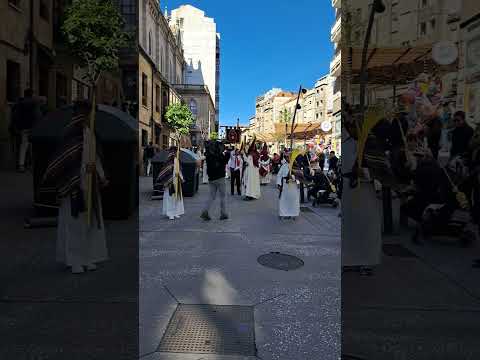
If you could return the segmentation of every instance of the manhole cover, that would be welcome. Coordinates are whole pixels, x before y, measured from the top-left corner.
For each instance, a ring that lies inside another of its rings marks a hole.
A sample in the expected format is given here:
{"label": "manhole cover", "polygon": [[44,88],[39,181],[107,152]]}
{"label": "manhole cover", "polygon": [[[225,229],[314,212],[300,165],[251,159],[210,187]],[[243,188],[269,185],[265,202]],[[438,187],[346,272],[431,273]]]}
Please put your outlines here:
{"label": "manhole cover", "polygon": [[312,213],[313,211],[313,210],[307,207],[300,207],[300,211],[303,212]]}
{"label": "manhole cover", "polygon": [[417,256],[412,252],[403,246],[398,244],[384,244],[382,248],[383,248],[383,252],[388,256],[394,257],[411,258],[416,258]]}
{"label": "manhole cover", "polygon": [[173,315],[157,350],[161,352],[233,355],[256,356],[254,329],[254,313],[253,307],[245,306],[196,305],[188,305],[180,304]]}
{"label": "manhole cover", "polygon": [[261,255],[257,260],[261,265],[275,269],[287,271],[297,269],[303,266],[304,262],[300,259],[294,256],[289,255],[276,252],[272,252],[272,253]]}

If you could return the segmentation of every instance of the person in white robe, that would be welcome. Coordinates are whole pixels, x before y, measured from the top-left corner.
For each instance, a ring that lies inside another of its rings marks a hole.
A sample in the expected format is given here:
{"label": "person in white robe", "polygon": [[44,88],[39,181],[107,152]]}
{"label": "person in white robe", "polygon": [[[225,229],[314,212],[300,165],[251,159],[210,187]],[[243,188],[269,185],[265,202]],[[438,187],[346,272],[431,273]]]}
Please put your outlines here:
{"label": "person in white robe", "polygon": [[172,147],[169,152],[168,158],[162,169],[160,171],[157,181],[164,187],[164,191],[162,209],[162,214],[172,220],[178,218],[185,213],[184,208],[182,189],[182,183],[184,180],[176,147]]}
{"label": "person in white robe", "polygon": [[253,142],[248,151],[243,157],[245,167],[242,179],[243,183],[243,195],[245,196],[245,200],[249,200],[258,199],[261,197],[260,180],[259,167],[259,155],[257,149],[256,151],[255,142]]}
{"label": "person in white robe", "polygon": [[268,151],[268,147],[266,143],[265,143],[261,153],[261,156],[259,160],[260,183],[260,184],[265,185],[270,184],[272,177],[271,171],[272,169],[272,162],[269,155]]}
{"label": "person in white robe", "polygon": [[288,162],[286,157],[282,154],[281,166],[277,176],[277,186],[280,192],[278,209],[280,218],[295,218],[299,216],[300,212],[300,190],[298,181],[296,181],[294,175],[290,176],[290,171]]}
{"label": "person in white robe", "polygon": [[204,153],[201,159],[203,163],[202,170],[202,183],[204,184],[208,184],[209,181],[208,178],[207,168],[206,157]]}
{"label": "person in white robe", "polygon": [[381,210],[377,199],[373,182],[369,175],[368,170],[363,168],[356,171],[357,142],[351,134],[355,134],[355,124],[347,122],[342,130],[342,173],[344,177],[344,183],[342,193],[342,224],[341,228],[342,234],[342,265],[343,269],[352,268],[358,268],[361,274],[367,275],[371,274],[374,266],[380,264],[382,251],[382,237]]}
{"label": "person in white robe", "polygon": [[[108,184],[100,157],[97,154],[95,163],[91,163],[91,142],[95,141],[94,136],[88,125],[88,114],[89,108],[88,104],[84,104],[75,109],[80,112],[73,117],[71,123],[67,126],[69,135],[64,135],[64,140],[58,156],[54,158],[47,168],[42,181],[48,184],[51,178],[61,179],[56,184],[59,206],[56,248],[56,260],[61,263],[71,268],[72,273],[77,274],[82,273],[86,270],[97,270],[96,264],[108,260],[108,254],[100,188]],[[88,225],[87,196],[88,173],[93,173],[93,189],[91,221]]]}

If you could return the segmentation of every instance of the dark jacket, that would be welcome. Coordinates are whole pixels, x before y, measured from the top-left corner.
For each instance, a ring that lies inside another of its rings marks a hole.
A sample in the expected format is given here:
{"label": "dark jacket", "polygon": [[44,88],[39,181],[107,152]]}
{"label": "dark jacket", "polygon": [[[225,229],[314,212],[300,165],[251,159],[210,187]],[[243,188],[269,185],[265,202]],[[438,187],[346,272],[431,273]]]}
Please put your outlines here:
{"label": "dark jacket", "polygon": [[41,119],[42,115],[39,103],[34,99],[30,98],[26,98],[21,100],[16,104],[12,110],[12,118],[11,129],[18,131],[28,130],[32,129],[37,122]]}
{"label": "dark jacket", "polygon": [[226,166],[230,158],[230,153],[228,151],[224,154],[220,152],[215,153],[207,152],[206,154],[207,172],[209,181],[214,181],[225,177],[226,173]]}
{"label": "dark jacket", "polygon": [[463,154],[469,151],[469,143],[473,136],[474,132],[472,128],[466,124],[462,127],[458,127],[452,130],[452,145],[450,154],[452,157]]}

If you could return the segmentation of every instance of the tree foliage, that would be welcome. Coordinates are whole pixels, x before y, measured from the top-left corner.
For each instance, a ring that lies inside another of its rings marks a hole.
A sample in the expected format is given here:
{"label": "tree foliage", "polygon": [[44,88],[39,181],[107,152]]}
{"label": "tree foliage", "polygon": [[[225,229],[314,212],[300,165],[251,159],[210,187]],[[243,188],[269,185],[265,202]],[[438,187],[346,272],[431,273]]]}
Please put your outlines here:
{"label": "tree foliage", "polygon": [[292,114],[290,110],[285,108],[286,109],[281,110],[280,113],[280,122],[283,123],[290,123],[292,119]]}
{"label": "tree foliage", "polygon": [[80,66],[87,68],[86,80],[91,84],[95,84],[103,71],[111,71],[118,68],[118,64],[119,58],[118,54],[120,49],[128,44],[129,36],[124,30],[124,21],[113,0],[74,0],[66,10],[64,23],[62,25],[62,31],[65,36],[68,46],[71,52],[80,62]]}
{"label": "tree foliage", "polygon": [[214,141],[218,140],[218,136],[219,137],[217,132],[211,132],[210,136],[210,140]]}
{"label": "tree foliage", "polygon": [[175,103],[168,106],[165,116],[166,121],[169,127],[176,131],[178,135],[189,135],[190,130],[194,123],[194,119],[192,113],[186,104]]}

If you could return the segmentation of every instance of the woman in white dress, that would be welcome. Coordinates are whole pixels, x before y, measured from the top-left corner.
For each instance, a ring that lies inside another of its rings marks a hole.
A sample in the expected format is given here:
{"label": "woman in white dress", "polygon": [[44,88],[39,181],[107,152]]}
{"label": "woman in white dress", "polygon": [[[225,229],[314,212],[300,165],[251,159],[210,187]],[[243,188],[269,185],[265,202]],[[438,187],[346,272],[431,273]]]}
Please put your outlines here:
{"label": "woman in white dress", "polygon": [[184,214],[184,209],[182,189],[183,175],[182,175],[180,163],[176,147],[170,148],[167,160],[160,171],[157,179],[157,183],[163,186],[164,190],[162,211],[162,215],[166,216],[171,220],[178,218]]}
{"label": "woman in white dress", "polygon": [[342,173],[344,177],[344,183],[342,193],[342,224],[341,228],[342,234],[342,268],[347,269],[358,269],[362,275],[370,275],[373,267],[381,263],[382,246],[381,211],[379,207],[373,182],[366,168],[358,169],[356,161],[357,157],[357,142],[355,138],[355,124],[345,121],[342,131]]}
{"label": "woman in white dress", "polygon": [[290,176],[290,170],[286,155],[282,155],[281,160],[281,166],[277,176],[277,187],[280,191],[279,200],[279,218],[295,218],[299,216],[300,212],[300,192],[299,183],[296,181],[294,175]]}
{"label": "woman in white dress", "polygon": [[255,142],[253,142],[249,149],[246,155],[244,155],[244,163],[246,166],[243,176],[243,183],[245,200],[249,200],[258,199],[261,197],[260,180],[259,167],[259,158],[260,156],[255,146]]}
{"label": "woman in white dress", "polygon": [[[51,186],[56,188],[59,204],[56,250],[56,260],[71,268],[72,273],[77,274],[82,273],[86,270],[96,270],[96,264],[108,259],[108,254],[103,216],[102,203],[99,187],[108,185],[100,158],[97,155],[95,164],[91,163],[91,142],[95,140],[93,134],[88,125],[88,119],[89,105],[84,103],[76,105],[75,109],[78,113],[72,119],[65,129],[62,146],[52,159],[47,168],[42,180],[42,186],[47,188]],[[87,177],[88,173],[93,173],[93,197],[91,219],[90,225],[88,224],[87,201]]]}

